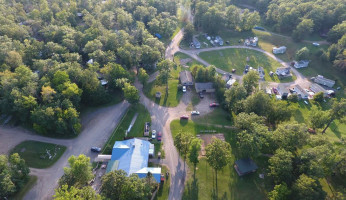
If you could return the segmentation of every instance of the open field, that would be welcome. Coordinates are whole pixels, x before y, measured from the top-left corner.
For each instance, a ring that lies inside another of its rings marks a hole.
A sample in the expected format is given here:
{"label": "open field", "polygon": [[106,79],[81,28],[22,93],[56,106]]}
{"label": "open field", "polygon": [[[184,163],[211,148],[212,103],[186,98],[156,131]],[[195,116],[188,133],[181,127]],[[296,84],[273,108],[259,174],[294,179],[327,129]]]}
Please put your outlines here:
{"label": "open field", "polygon": [[[215,130],[219,133],[224,133],[227,142],[230,142],[232,149],[232,158],[228,166],[227,166],[222,170],[218,172],[218,196],[222,199],[265,199],[266,188],[263,180],[258,177],[258,174],[264,172],[263,166],[266,166],[267,159],[263,157],[255,160],[260,169],[255,173],[240,178],[237,174],[233,167],[234,161],[239,158],[235,149],[236,147],[234,133],[227,129],[217,128],[210,126],[199,125],[190,120],[186,121],[175,120],[170,124],[173,137],[182,130],[183,131],[189,132],[195,135],[200,133],[201,130]],[[205,158],[202,158],[197,166],[196,175],[196,179],[193,178],[193,165],[188,162],[190,169],[189,179],[185,188],[183,199],[212,199],[213,189],[215,186],[215,182],[214,171],[207,163]]]}
{"label": "open field", "polygon": [[233,124],[228,113],[221,108],[220,107],[218,108],[214,108],[212,112],[209,113],[202,116],[197,116],[192,119],[195,123],[200,124],[212,124],[221,125],[230,126]]}
{"label": "open field", "polygon": [[[232,69],[236,69],[236,74],[241,75],[243,74],[245,65],[249,65],[254,68],[258,68],[260,66],[264,67],[265,75],[265,80],[273,82],[291,82],[297,78],[294,76],[290,78],[278,79],[278,77],[274,75],[273,77],[269,76],[269,72],[271,71],[275,72],[278,67],[282,67],[280,63],[264,54],[253,50],[245,49],[225,49],[223,50],[215,51],[203,52],[199,54],[201,58],[213,65],[228,72],[232,72]],[[249,62],[246,61],[247,57],[249,57]]]}
{"label": "open field", "polygon": [[[10,154],[17,153],[21,156],[20,157],[24,159],[26,163],[29,167],[38,168],[46,168],[52,166],[62,155],[65,151],[67,147],[59,145],[49,143],[45,143],[36,141],[25,141],[14,147]],[[53,158],[49,159],[49,154],[48,156],[47,149],[52,157]]]}
{"label": "open field", "polygon": [[201,65],[201,63],[200,63],[194,59],[187,55],[183,53],[179,52],[175,54],[174,57],[174,62],[179,65],[181,64],[180,61],[182,59],[191,59],[191,61],[187,63],[186,64],[186,65],[191,67],[192,66],[198,64],[196,65]]}

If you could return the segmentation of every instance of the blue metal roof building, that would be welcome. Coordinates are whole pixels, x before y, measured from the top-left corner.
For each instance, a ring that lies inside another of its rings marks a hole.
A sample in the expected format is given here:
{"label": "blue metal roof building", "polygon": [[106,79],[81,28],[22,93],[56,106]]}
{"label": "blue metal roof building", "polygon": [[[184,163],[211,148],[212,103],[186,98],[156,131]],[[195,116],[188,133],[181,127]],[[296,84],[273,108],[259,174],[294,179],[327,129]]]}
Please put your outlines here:
{"label": "blue metal roof building", "polygon": [[107,169],[107,173],[114,170],[123,170],[129,175],[136,173],[140,178],[144,178],[148,172],[151,172],[156,181],[160,183],[161,168],[148,168],[150,142],[144,140],[133,138],[135,139],[131,139],[122,141],[116,141],[113,147],[112,153],[111,160],[108,164]]}

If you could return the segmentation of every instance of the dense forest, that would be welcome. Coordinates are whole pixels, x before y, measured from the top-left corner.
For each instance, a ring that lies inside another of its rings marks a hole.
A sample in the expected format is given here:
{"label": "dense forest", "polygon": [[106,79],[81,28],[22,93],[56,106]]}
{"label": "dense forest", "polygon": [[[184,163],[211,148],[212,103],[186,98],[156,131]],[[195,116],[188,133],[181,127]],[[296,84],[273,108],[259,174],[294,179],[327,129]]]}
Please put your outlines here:
{"label": "dense forest", "polygon": [[[173,0],[162,1],[154,0],[123,1],[119,0],[106,1],[86,0],[62,0],[52,1],[42,0],[28,1],[19,0],[15,1],[1,1],[0,8],[0,115],[10,115],[20,123],[31,126],[38,132],[44,134],[78,134],[81,128],[79,120],[79,113],[82,106],[91,106],[103,104],[111,101],[112,95],[122,95],[131,102],[138,100],[137,90],[132,84],[134,80],[134,75],[130,69],[134,67],[142,67],[148,71],[153,69],[157,62],[161,60],[164,54],[164,44],[152,35],[159,34],[164,38],[168,38],[177,27],[177,3]],[[100,79],[105,79],[106,86],[101,85]]]}

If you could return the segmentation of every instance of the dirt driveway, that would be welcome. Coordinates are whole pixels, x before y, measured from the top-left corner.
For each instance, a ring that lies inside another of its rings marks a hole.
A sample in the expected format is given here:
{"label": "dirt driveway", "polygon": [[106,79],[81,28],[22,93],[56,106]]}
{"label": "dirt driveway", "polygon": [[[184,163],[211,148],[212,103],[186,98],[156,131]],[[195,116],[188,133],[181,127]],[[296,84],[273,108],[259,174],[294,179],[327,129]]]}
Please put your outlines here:
{"label": "dirt driveway", "polygon": [[213,111],[213,110],[210,106],[209,107],[210,103],[217,102],[215,98],[215,95],[211,93],[212,94],[204,94],[204,98],[199,100],[201,101],[196,105],[194,106],[194,110],[198,111],[200,112],[200,116],[202,116],[209,113]]}

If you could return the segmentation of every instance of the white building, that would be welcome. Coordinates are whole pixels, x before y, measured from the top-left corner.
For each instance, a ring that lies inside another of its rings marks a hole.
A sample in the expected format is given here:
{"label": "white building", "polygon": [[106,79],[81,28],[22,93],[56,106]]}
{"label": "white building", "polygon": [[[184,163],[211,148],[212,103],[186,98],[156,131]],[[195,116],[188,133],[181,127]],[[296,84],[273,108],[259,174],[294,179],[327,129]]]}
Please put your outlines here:
{"label": "white building", "polygon": [[245,40],[244,45],[247,46],[251,46],[256,47],[258,42],[258,37],[254,37],[252,38],[251,36],[250,38]]}
{"label": "white building", "polygon": [[322,75],[319,75],[313,79],[315,83],[319,83],[318,84],[326,86],[331,88],[335,85],[335,81],[333,80],[328,79],[323,77]]}
{"label": "white building", "polygon": [[309,97],[309,95],[306,90],[305,90],[299,85],[295,85],[293,89],[296,93],[297,94],[299,99],[308,99]]}
{"label": "white building", "polygon": [[287,48],[284,46],[280,46],[282,47],[274,47],[272,51],[273,51],[274,54],[281,54],[285,53]]}

